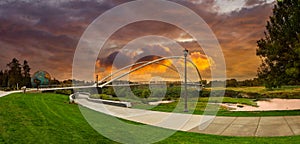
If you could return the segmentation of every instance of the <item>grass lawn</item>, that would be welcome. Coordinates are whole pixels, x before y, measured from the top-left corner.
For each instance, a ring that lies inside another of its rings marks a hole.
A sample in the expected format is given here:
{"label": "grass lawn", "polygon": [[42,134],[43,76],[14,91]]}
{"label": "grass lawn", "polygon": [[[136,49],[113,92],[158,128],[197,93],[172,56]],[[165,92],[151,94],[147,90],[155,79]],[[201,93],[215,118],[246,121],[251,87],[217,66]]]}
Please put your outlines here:
{"label": "grass lawn", "polygon": [[[40,94],[23,94],[20,93],[0,98],[0,143],[115,143],[96,132],[85,120],[80,111],[78,106],[73,104],[68,104],[68,97],[63,95],[46,93]],[[158,143],[227,143],[300,143],[300,136],[280,137],[272,137],[268,138],[258,137],[234,137],[218,136],[184,132],[176,132],[174,135]],[[111,117],[106,115],[95,112],[95,115],[100,115],[103,117]]]}
{"label": "grass lawn", "polygon": [[[220,109],[217,114],[219,116],[238,116],[242,117],[261,116],[287,116],[300,115],[300,110],[292,110],[286,111],[282,110],[274,111],[230,111],[224,108],[220,107]],[[146,109],[156,111],[170,112],[183,113],[184,105],[183,101],[180,102],[176,101],[175,102],[164,104],[160,104],[157,106],[152,106],[145,104],[137,104],[133,105],[133,108],[144,109]],[[217,109],[217,105],[213,104],[214,103],[210,104],[207,105],[208,98],[199,98],[197,104],[195,100],[192,102],[188,102],[188,106],[190,109],[194,108],[194,111],[189,111],[189,113],[198,114],[203,114],[206,108],[211,107],[209,108],[215,107],[214,111],[215,110]],[[235,103],[256,106],[254,99],[240,98],[236,98],[224,97],[223,99],[223,103]],[[211,101],[212,103],[213,101],[213,97]]]}
{"label": "grass lawn", "polygon": [[[265,89],[265,87],[230,87],[225,89],[237,92],[246,93],[256,93],[260,95],[258,99],[264,98],[262,97],[269,98],[300,98],[300,86],[283,86],[282,88],[278,88],[270,90]],[[254,116],[287,116],[300,115],[300,110],[294,110],[284,111],[286,110],[270,111],[229,111],[224,108],[220,107],[220,109],[217,114],[219,116],[241,116],[245,117]],[[139,104],[133,105],[134,108],[147,109],[157,111],[172,112],[176,112],[183,113],[184,105],[182,102],[174,101],[176,102],[165,104],[160,104],[157,106],[151,106],[144,104]],[[191,98],[193,102],[189,102],[188,105],[189,108],[194,108],[194,112],[190,111],[189,113],[198,114],[203,114],[207,106],[210,107],[216,107],[216,105],[211,104],[207,104],[209,97],[200,97],[199,99],[195,99]],[[253,106],[257,106],[255,99],[247,98],[242,98],[224,97],[222,101],[224,103],[243,104]],[[210,98],[210,102],[214,104],[214,98]],[[198,102],[197,104],[194,102]],[[220,101],[221,100],[215,100]]]}
{"label": "grass lawn", "polygon": [[[220,109],[217,114],[219,116],[232,116],[247,117],[266,116],[289,116],[300,115],[300,110],[279,111],[230,111],[220,108]],[[151,110],[157,111],[172,112],[185,113],[182,111],[184,109],[183,104],[179,104],[179,108],[177,106],[177,103],[175,102],[167,104],[161,104],[155,107],[151,108]],[[194,114],[203,114],[206,106],[206,103],[200,103],[202,102],[198,103],[193,113]],[[189,104],[189,107],[193,107],[194,103],[193,104]],[[175,107],[177,107],[178,108],[176,110]],[[212,105],[207,105],[210,106],[214,106]],[[180,111],[179,109],[180,109],[182,110]],[[175,111],[173,110],[175,109]],[[192,113],[191,111],[190,113]],[[140,107],[141,109],[141,106]]]}
{"label": "grass lawn", "polygon": [[0,142],[9,143],[75,143],[87,143],[91,142],[98,143],[96,142],[110,143],[111,141],[100,135],[88,125],[83,116],[81,115],[77,105],[68,104],[68,97],[63,95],[55,94],[23,94],[20,93],[0,98]]}
{"label": "grass lawn", "polygon": [[[254,100],[256,99],[240,98],[224,97],[223,96],[222,103],[242,104],[243,104],[251,106],[257,106],[256,102]],[[209,102],[214,102],[214,98],[213,97],[211,98],[205,97],[201,98],[201,96],[198,100],[198,102],[206,102],[211,101]],[[215,98],[217,99],[216,101],[220,98]]]}
{"label": "grass lawn", "polygon": [[300,92],[300,86],[283,86],[280,88],[275,88],[271,90],[269,90],[264,87],[228,87],[225,89],[230,90],[241,92],[249,92],[262,94],[275,93],[281,93],[288,92],[286,93],[295,92]]}

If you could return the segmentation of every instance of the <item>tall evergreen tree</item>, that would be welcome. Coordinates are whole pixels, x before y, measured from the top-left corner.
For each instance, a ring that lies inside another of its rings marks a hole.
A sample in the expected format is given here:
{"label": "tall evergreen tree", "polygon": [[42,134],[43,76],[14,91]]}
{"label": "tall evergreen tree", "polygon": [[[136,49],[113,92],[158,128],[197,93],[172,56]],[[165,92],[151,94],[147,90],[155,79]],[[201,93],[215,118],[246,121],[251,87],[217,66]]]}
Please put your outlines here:
{"label": "tall evergreen tree", "polygon": [[23,68],[23,85],[27,87],[31,87],[31,81],[30,72],[31,68],[29,66],[28,62],[25,60],[24,60],[22,68]]}
{"label": "tall evergreen tree", "polygon": [[270,88],[275,87],[279,87],[285,84],[294,84],[299,83],[300,77],[300,19],[300,0],[282,0],[276,2],[278,3],[274,6],[273,13],[266,25],[267,32],[265,32],[265,37],[257,42],[258,46],[257,52],[256,54],[261,57],[262,63],[258,71],[258,77],[264,81],[266,87]]}
{"label": "tall evergreen tree", "polygon": [[8,64],[6,65],[9,67],[8,74],[8,87],[10,87],[14,89],[16,89],[18,84],[20,86],[21,82],[22,84],[22,79],[21,66],[19,62],[16,58],[12,58],[14,59]]}

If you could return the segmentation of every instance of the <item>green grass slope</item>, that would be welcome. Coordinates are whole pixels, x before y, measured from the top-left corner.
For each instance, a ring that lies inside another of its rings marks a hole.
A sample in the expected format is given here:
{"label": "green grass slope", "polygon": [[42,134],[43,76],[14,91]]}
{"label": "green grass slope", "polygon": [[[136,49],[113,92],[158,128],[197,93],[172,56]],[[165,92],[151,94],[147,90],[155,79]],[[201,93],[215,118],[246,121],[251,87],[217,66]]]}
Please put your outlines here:
{"label": "green grass slope", "polygon": [[[1,98],[0,99],[0,143],[115,143],[96,132],[92,127],[90,127],[81,114],[77,105],[72,104],[68,104],[68,97],[63,95],[45,93],[47,94],[14,94]],[[300,136],[266,138],[258,137],[232,137],[208,135],[184,132],[176,132],[174,135],[159,143],[206,143],[204,144],[211,143],[300,143]],[[104,115],[96,112],[94,114]],[[116,131],[115,134],[119,134]],[[110,117],[105,115],[103,116]]]}

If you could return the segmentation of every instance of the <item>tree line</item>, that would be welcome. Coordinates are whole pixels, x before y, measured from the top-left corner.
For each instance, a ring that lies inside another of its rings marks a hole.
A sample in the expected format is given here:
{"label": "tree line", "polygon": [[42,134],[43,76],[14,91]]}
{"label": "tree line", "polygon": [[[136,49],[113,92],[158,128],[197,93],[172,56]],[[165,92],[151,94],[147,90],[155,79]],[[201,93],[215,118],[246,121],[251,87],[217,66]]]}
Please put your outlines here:
{"label": "tree line", "polygon": [[[21,64],[19,60],[15,58],[13,58],[6,66],[6,70],[0,70],[0,87],[5,90],[14,90],[21,89],[21,87],[26,86],[26,88],[30,88],[32,87],[31,80],[31,76],[30,71],[31,69],[27,60],[24,60],[22,64]],[[72,86],[74,82],[75,83],[79,85],[89,85],[93,84],[93,82],[89,82],[76,80],[71,80],[71,79],[60,81],[54,78],[50,80],[49,85],[45,86],[48,87],[65,87]]]}
{"label": "tree line", "polygon": [[220,86],[224,85],[224,83],[226,84],[226,87],[247,87],[262,86],[264,85],[263,81],[257,78],[252,78],[254,79],[248,79],[241,81],[239,81],[235,79],[228,79],[227,78],[226,83],[225,82],[226,81],[211,81],[208,83],[202,83],[207,87],[211,87],[212,83],[213,82],[214,82],[215,87],[216,86],[220,85]]}
{"label": "tree line", "polygon": [[31,87],[31,82],[30,71],[31,69],[27,60],[24,60],[22,64],[20,64],[19,60],[15,58],[13,58],[12,61],[7,64],[7,69],[3,70],[0,71],[0,86],[3,87],[11,89],[20,89],[21,86]]}

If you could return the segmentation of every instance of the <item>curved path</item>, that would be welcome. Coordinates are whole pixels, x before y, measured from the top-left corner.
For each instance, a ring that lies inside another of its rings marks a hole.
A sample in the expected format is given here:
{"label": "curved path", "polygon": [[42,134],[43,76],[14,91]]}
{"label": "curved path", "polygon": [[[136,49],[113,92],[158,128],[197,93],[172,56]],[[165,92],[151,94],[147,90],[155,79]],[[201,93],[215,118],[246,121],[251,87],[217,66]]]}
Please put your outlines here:
{"label": "curved path", "polygon": [[[177,130],[192,132],[208,134],[220,135],[229,136],[257,136],[261,137],[278,136],[285,136],[300,135],[300,116],[287,116],[265,117],[225,117],[217,116],[210,124],[206,129],[200,131],[200,120],[204,117],[200,115],[178,114],[164,112],[152,111],[136,109],[127,108],[105,105],[88,101],[87,99],[76,99],[76,102],[81,105],[90,109],[103,113],[128,120],[138,122],[145,124],[167,128]],[[181,121],[188,116],[192,117],[182,126],[178,126],[178,123],[174,122],[175,124],[161,125],[161,121],[166,118],[168,118],[171,114],[174,121]]]}
{"label": "curved path", "polygon": [[16,91],[7,91],[9,92],[4,91],[0,91],[0,98],[13,93],[23,92],[20,90]]}
{"label": "curved path", "polygon": [[[177,130],[200,133],[209,134],[229,136],[257,136],[261,137],[278,136],[285,136],[300,135],[300,116],[287,116],[265,117],[223,117],[217,116],[210,124],[206,129],[202,130],[199,129],[200,121],[203,116],[199,115],[178,114],[163,112],[152,111],[119,107],[107,105],[103,106],[103,104],[96,103],[89,101],[84,98],[79,99],[75,99],[77,103],[83,106],[99,112],[105,113],[110,115],[128,120],[142,123],[150,125],[162,127]],[[182,126],[178,127],[178,125],[176,124],[159,125],[163,118],[168,118],[171,114],[174,122],[179,121],[187,117],[187,116],[191,116],[189,120]],[[20,92],[21,91],[4,92],[0,91],[0,97],[2,97],[12,93]]]}

